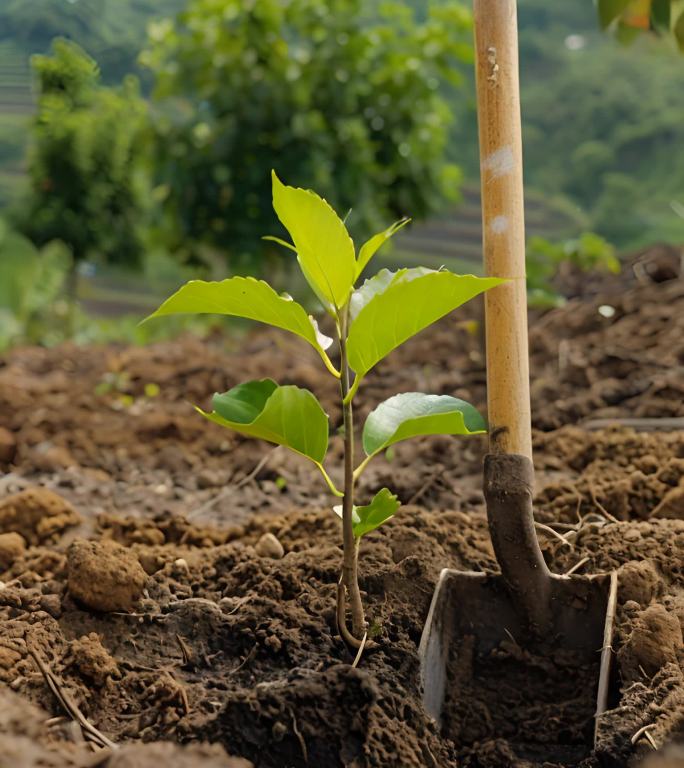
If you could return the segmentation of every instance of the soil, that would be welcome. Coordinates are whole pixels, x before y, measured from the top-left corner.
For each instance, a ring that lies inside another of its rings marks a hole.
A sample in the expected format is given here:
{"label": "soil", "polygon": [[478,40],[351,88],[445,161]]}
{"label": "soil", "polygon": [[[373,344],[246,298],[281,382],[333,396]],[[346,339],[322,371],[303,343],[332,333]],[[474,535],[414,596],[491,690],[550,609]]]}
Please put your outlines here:
{"label": "soil", "polygon": [[[277,332],[257,331],[244,338],[216,336],[204,343],[190,337],[141,349],[121,346],[16,349],[0,359],[0,585],[0,767],[49,766],[201,766],[205,768],[366,767],[628,766],[649,756],[651,766],[681,765],[681,751],[651,752],[684,739],[683,635],[684,601],[684,430],[639,432],[618,425],[589,430],[586,420],[684,417],[684,284],[677,261],[641,253],[620,277],[597,280],[560,309],[530,317],[537,484],[535,511],[542,548],[553,572],[589,574],[619,569],[620,591],[615,642],[616,662],[609,711],[601,718],[596,750],[590,735],[595,674],[562,657],[524,662],[537,671],[520,678],[519,649],[505,645],[487,675],[497,706],[470,712],[467,726],[442,733],[422,709],[417,647],[437,577],[443,566],[476,571],[495,570],[480,486],[485,439],[426,438],[397,445],[391,457],[374,461],[359,487],[362,500],[387,484],[405,504],[395,518],[361,543],[361,583],[376,645],[356,666],[335,630],[334,595],[341,561],[340,528],[325,487],[299,458],[260,442],[248,441],[198,418],[191,405],[248,378],[270,376],[314,389],[329,411],[334,433],[341,421],[335,384],[304,345]],[[473,311],[444,320],[378,365],[360,392],[359,422],[378,401],[403,390],[450,393],[484,406],[486,373]],[[74,706],[117,747],[93,752],[74,717]],[[73,706],[69,717],[33,657],[41,659],[58,690]],[[550,721],[561,700],[579,700],[563,722]],[[551,682],[543,663],[565,670],[565,691]],[[329,467],[339,480],[340,437],[333,437]],[[524,755],[511,746],[520,735],[535,748]]]}

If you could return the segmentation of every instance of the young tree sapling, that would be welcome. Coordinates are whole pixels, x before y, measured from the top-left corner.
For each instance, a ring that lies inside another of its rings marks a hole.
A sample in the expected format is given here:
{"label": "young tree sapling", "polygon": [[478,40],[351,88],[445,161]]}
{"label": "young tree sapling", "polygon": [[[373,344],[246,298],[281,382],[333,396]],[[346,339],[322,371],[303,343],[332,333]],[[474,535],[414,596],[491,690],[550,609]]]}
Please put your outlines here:
{"label": "young tree sapling", "polygon": [[[419,267],[394,271],[383,269],[356,289],[356,284],[377,249],[409,221],[401,220],[364,242],[357,255],[344,223],[329,204],[312,191],[286,186],[272,173],[273,204],[276,214],[293,239],[291,243],[276,237],[269,238],[294,252],[306,280],[327,313],[333,318],[339,353],[339,369],[327,352],[334,340],[321,334],[314,318],[288,295],[278,295],[266,282],[249,277],[234,277],[218,282],[190,281],[163,303],[151,317],[183,313],[215,313],[253,319],[287,330],[303,338],[316,350],[328,372],[339,380],[343,419],[344,449],[344,486],[339,491],[324,466],[329,436],[328,416],[312,392],[293,385],[279,385],[271,379],[249,381],[213,397],[211,413],[196,409],[206,418],[241,433],[284,446],[310,460],[321,473],[332,493],[343,500],[334,510],[343,520],[343,565],[338,590],[337,616],[340,634],[352,647],[359,647],[367,628],[358,580],[358,551],[361,537],[382,525],[396,513],[400,502],[389,489],[383,488],[365,505],[355,505],[355,485],[371,459],[395,443],[415,436],[435,434],[468,435],[485,433],[485,421],[473,406],[455,397],[414,392],[398,394],[379,404],[368,416],[362,431],[363,460],[355,464],[353,400],[363,379],[378,362],[412,336],[477,295],[502,282],[495,278],[484,278]],[[351,612],[352,629],[347,629],[347,605]]]}

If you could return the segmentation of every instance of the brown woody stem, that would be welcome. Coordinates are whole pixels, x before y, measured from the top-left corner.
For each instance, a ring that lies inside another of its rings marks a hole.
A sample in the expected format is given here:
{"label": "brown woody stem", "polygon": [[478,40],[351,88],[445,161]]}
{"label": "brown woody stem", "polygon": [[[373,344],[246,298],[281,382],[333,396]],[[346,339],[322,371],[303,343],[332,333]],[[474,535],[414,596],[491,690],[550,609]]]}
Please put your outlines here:
{"label": "brown woody stem", "polygon": [[[353,407],[351,397],[347,403],[343,402],[344,450],[344,469],[343,526],[343,557],[342,580],[346,588],[352,616],[352,632],[357,637],[362,637],[367,628],[358,581],[358,548],[353,532],[353,511],[355,479],[354,474],[354,448]],[[347,306],[342,312],[340,319],[341,391],[342,401],[346,399],[350,389],[350,372],[347,355],[346,340],[349,310]]]}

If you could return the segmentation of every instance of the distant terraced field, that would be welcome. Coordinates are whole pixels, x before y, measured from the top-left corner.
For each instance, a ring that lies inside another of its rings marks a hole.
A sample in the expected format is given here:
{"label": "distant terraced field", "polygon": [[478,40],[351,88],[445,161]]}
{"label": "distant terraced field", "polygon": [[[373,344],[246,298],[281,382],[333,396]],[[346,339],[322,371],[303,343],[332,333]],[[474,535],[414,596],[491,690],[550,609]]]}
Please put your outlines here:
{"label": "distant terraced field", "polygon": [[27,125],[34,108],[31,87],[30,67],[28,58],[23,51],[10,41],[0,41],[0,208],[16,195],[25,181],[23,173]]}
{"label": "distant terraced field", "polygon": [[[462,201],[451,212],[411,226],[396,236],[394,249],[384,254],[380,252],[376,258],[384,261],[386,266],[413,266],[422,265],[435,268],[443,265],[458,271],[476,272],[481,268],[482,256],[482,237],[480,193],[476,185],[469,183],[463,189]],[[578,234],[584,227],[581,215],[573,211],[565,202],[545,199],[533,191],[526,190],[525,211],[527,236],[542,236],[550,240],[561,240]]]}

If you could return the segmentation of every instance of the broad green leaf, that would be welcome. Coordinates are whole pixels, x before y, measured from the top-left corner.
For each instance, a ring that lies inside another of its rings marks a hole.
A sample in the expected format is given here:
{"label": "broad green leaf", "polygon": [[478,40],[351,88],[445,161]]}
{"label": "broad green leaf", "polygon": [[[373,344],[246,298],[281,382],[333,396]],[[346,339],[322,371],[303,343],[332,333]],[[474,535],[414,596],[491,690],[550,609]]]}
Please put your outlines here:
{"label": "broad green leaf", "polygon": [[350,367],[360,376],[364,376],[376,363],[409,338],[477,295],[505,281],[497,278],[481,278],[471,275],[457,275],[447,271],[438,271],[421,268],[413,268],[391,273],[383,270],[354,293],[351,302],[352,320],[348,334],[347,347]]}
{"label": "broad green leaf", "polygon": [[598,0],[598,12],[600,24],[603,29],[607,28],[615,19],[619,17],[632,0]]}
{"label": "broad green leaf", "polygon": [[298,261],[305,277],[316,294],[328,310],[331,305],[339,309],[345,305],[356,277],[356,263],[354,246],[344,224],[329,204],[312,191],[284,185],[273,171],[273,206],[281,222],[289,232],[298,255]]}
{"label": "broad green leaf", "polygon": [[445,395],[434,395],[414,392],[395,395],[382,403],[369,414],[363,429],[363,449],[369,457],[395,443],[416,436],[439,434],[465,435],[486,433],[486,424],[483,418],[473,406],[460,399]]}
{"label": "broad green leaf", "polygon": [[[354,537],[358,538],[378,528],[395,514],[400,505],[397,496],[391,493],[387,488],[383,488],[375,495],[370,504],[363,506],[354,506],[352,516]],[[342,505],[338,505],[333,508],[338,517],[342,518]]]}
{"label": "broad green leaf", "polygon": [[396,222],[382,232],[378,233],[370,238],[360,249],[357,262],[356,275],[357,280],[373,256],[382,245],[397,232],[410,222],[410,218],[405,218]]}
{"label": "broad green leaf", "polygon": [[239,385],[222,394],[214,394],[212,401],[212,413],[207,413],[197,408],[200,413],[212,421],[242,434],[285,446],[320,465],[326,454],[328,442],[328,417],[315,397],[311,392],[293,385],[280,386],[270,379],[252,381]]}
{"label": "broad green leaf", "polygon": [[[392,282],[397,276],[398,272],[393,272],[386,268],[384,268],[367,280],[357,289],[352,294],[350,298],[350,320],[353,322],[364,307],[377,295],[385,291]],[[422,267],[416,267],[414,270],[416,275],[430,273],[432,270]]]}
{"label": "broad green leaf", "polygon": [[301,337],[310,343],[328,365],[329,361],[324,350],[330,346],[333,340],[319,333],[316,324],[301,305],[288,296],[280,296],[268,283],[249,277],[234,277],[218,282],[211,282],[196,280],[188,282],[169,298],[147,319],[174,314],[191,313],[207,314],[212,313],[235,316],[260,321],[291,332]]}

